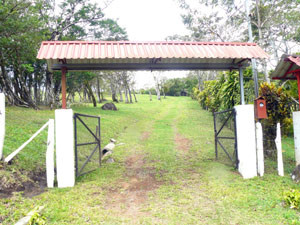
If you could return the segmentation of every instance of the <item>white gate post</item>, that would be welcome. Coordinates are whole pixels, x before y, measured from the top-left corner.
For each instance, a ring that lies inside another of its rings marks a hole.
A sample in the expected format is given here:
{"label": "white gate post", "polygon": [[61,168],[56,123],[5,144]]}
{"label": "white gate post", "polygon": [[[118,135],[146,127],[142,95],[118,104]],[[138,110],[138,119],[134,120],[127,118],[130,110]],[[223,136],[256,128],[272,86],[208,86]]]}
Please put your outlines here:
{"label": "white gate post", "polygon": [[58,187],[62,188],[67,187],[73,187],[75,183],[74,146],[74,138],[73,117],[73,113],[72,109],[56,109],[55,112],[55,118],[56,140],[56,157],[57,175]]}
{"label": "white gate post", "polygon": [[0,160],[2,159],[3,155],[4,138],[5,136],[5,95],[2,93],[0,93]]}
{"label": "white gate post", "polygon": [[52,119],[50,119],[48,125],[48,135],[47,144],[46,161],[46,165],[47,183],[47,187],[52,188],[54,187],[54,120]]}
{"label": "white gate post", "polygon": [[281,134],[280,123],[277,123],[277,131],[276,131],[277,133],[275,141],[277,152],[277,157],[278,171],[278,175],[283,176],[284,176],[283,160],[282,155],[282,149]]}
{"label": "white gate post", "polygon": [[296,166],[300,164],[300,111],[295,111],[297,112],[293,112],[293,120],[294,138],[295,152]]}
{"label": "white gate post", "polygon": [[234,107],[236,111],[236,119],[237,147],[239,163],[239,171],[244,179],[252,178],[257,176],[257,168],[256,145],[255,127],[254,110],[254,105],[239,105]]}
{"label": "white gate post", "polygon": [[261,176],[265,175],[264,174],[264,160],[263,143],[263,134],[262,127],[260,122],[257,122],[256,125],[256,139],[257,157],[257,166],[258,174]]}

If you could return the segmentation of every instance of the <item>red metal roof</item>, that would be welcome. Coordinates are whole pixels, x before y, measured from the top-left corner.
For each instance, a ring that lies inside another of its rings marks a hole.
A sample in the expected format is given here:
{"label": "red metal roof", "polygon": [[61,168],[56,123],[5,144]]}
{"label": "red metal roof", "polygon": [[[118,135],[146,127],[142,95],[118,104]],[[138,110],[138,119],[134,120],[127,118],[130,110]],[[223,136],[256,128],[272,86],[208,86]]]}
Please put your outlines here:
{"label": "red metal roof", "polygon": [[280,61],[276,67],[275,71],[271,74],[272,79],[278,79],[276,80],[282,79],[280,80],[285,80],[289,79],[294,80],[296,79],[295,72],[300,72],[300,55],[289,55],[283,54]]}
{"label": "red metal roof", "polygon": [[216,59],[221,58],[236,59],[249,59],[253,58],[260,59],[265,59],[270,57],[255,43],[213,42],[139,42],[117,41],[44,41],[41,45],[37,58],[40,59],[126,59],[135,58],[139,59],[164,58],[212,58]]}
{"label": "red metal roof", "polygon": [[81,71],[88,70],[186,70],[221,70],[236,69],[247,66],[249,59],[255,58],[258,59],[265,59],[269,57],[259,46],[253,43],[200,42],[141,42],[119,41],[44,41],[41,45],[37,58],[47,60],[49,70],[59,70],[63,67],[69,70]]}

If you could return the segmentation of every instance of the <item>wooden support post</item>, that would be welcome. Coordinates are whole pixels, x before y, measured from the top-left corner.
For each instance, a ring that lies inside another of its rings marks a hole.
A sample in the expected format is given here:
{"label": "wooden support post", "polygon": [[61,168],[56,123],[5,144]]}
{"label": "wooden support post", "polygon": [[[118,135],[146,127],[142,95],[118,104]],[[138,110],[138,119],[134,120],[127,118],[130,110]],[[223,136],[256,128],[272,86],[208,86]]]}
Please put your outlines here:
{"label": "wooden support post", "polygon": [[62,85],[62,109],[66,109],[66,77],[67,69],[63,67],[61,71],[62,73],[61,83]]}
{"label": "wooden support post", "polygon": [[[294,75],[296,75],[298,83],[298,93],[299,99],[298,99],[300,104],[300,102],[300,72],[298,72]],[[299,103],[299,112],[300,110],[300,105]]]}

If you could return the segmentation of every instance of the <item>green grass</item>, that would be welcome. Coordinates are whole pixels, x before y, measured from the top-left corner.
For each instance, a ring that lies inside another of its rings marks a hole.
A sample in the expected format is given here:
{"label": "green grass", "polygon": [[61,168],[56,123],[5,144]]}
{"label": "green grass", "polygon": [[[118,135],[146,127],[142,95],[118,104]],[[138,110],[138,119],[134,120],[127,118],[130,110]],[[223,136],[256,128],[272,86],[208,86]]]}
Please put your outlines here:
{"label": "green grass", "polygon": [[[113,156],[116,162],[112,164],[105,164],[99,169],[78,179],[74,188],[58,189],[51,189],[38,196],[31,198],[25,198],[17,193],[9,199],[0,199],[0,216],[4,218],[3,224],[12,224],[36,206],[45,205],[42,215],[47,218],[47,224],[300,224],[299,212],[284,206],[282,196],[283,191],[293,187],[299,189],[298,185],[293,183],[289,176],[294,166],[293,138],[283,138],[285,177],[279,177],[276,172],[276,163],[267,161],[268,168],[264,177],[259,177],[245,181],[232,166],[214,160],[214,142],[213,119],[211,113],[201,110],[197,102],[185,97],[169,97],[160,102],[155,100],[150,102],[147,96],[139,96],[139,104],[117,104],[119,112],[101,111],[100,106],[93,108],[89,105],[73,105],[73,111],[82,113],[101,116],[102,144],[106,144],[111,137],[126,144],[116,147]],[[7,155],[25,141],[49,119],[54,117],[54,111],[37,111],[12,107],[7,107],[7,135],[5,141],[4,155]],[[127,202],[126,197],[138,197],[124,187],[124,182],[133,185],[132,177],[137,170],[128,167],[127,159],[136,155],[144,156],[144,160],[140,167],[153,172],[155,176],[151,181],[156,182],[155,188],[149,189],[142,189],[143,193],[136,192],[145,196],[141,201],[131,200]],[[11,166],[13,168],[30,170],[43,169],[45,165],[43,159],[45,152],[46,131],[36,140],[23,150]],[[183,149],[175,140],[178,135],[189,142],[189,149]],[[220,158],[224,156],[220,151]]]}

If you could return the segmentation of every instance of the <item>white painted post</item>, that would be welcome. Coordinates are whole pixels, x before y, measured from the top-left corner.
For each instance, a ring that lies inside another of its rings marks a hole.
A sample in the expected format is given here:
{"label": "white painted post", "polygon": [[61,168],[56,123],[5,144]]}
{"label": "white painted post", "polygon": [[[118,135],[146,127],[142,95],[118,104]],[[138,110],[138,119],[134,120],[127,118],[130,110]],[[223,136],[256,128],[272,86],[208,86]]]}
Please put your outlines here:
{"label": "white painted post", "polygon": [[54,186],[54,120],[52,119],[50,119],[48,125],[48,135],[47,144],[46,161],[46,165],[47,183],[47,187],[49,188],[53,188]]}
{"label": "white painted post", "polygon": [[72,109],[59,109],[55,111],[55,115],[56,149],[56,157],[57,175],[58,187],[60,188],[69,187],[73,187],[75,183],[75,176],[74,153],[74,138],[73,117],[73,113]]}
{"label": "white painted post", "polygon": [[260,122],[257,122],[256,125],[256,139],[257,157],[257,166],[258,174],[261,176],[265,175],[264,174],[264,160],[263,143],[263,134],[262,127]]}
{"label": "white painted post", "polygon": [[295,111],[297,112],[293,112],[293,122],[294,136],[295,154],[296,166],[300,164],[300,111]]}
{"label": "white painted post", "polygon": [[257,168],[256,145],[255,129],[254,110],[254,105],[240,105],[234,107],[236,111],[236,117],[237,139],[237,145],[239,164],[239,171],[244,179],[252,178],[257,176]]}
{"label": "white painted post", "polygon": [[280,123],[277,123],[277,132],[275,142],[277,150],[277,155],[278,171],[278,175],[283,176],[284,176],[283,160],[282,153],[281,135]]}
{"label": "white painted post", "polygon": [[2,159],[3,155],[4,138],[5,136],[5,95],[2,93],[0,93],[0,160]]}

